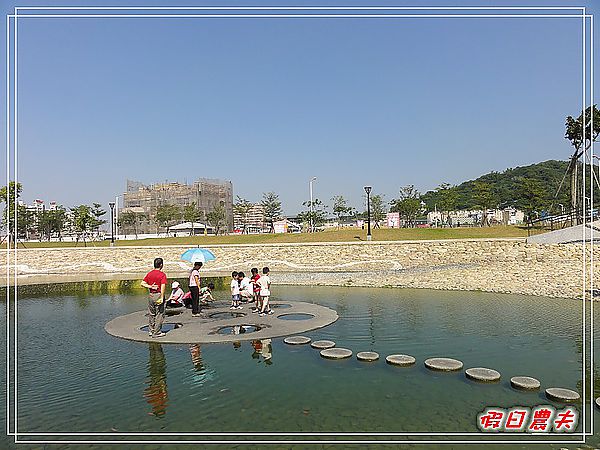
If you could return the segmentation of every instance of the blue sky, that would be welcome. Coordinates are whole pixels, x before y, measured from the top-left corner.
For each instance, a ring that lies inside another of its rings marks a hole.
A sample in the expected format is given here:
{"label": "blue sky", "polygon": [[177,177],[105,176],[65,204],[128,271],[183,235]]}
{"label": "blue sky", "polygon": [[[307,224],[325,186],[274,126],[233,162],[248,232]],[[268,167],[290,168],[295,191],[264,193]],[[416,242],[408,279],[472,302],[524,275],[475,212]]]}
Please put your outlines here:
{"label": "blue sky", "polygon": [[581,20],[575,19],[24,19],[19,22],[19,179],[24,185],[23,199],[55,200],[67,206],[95,201],[105,203],[124,191],[126,178],[149,183],[161,181],[191,181],[199,177],[231,179],[236,194],[256,202],[266,190],[279,193],[286,213],[296,213],[308,196],[308,180],[316,175],[315,196],[331,206],[331,197],[341,193],[360,209],[364,184],[369,184],[388,201],[395,197],[400,186],[412,184],[424,192],[443,182],[458,183],[490,171],[552,159],[567,159],[571,149],[564,137],[564,117],[577,114],[581,107]]}

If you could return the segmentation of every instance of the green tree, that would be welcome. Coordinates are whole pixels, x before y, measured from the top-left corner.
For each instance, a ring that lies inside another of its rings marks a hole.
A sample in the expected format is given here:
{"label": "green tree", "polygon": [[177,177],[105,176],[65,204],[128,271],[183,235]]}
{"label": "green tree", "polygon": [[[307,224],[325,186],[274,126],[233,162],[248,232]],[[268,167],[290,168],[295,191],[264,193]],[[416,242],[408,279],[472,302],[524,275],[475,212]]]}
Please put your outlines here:
{"label": "green tree", "polygon": [[62,241],[62,234],[65,229],[67,221],[67,211],[62,205],[58,205],[55,210],[49,211],[49,226],[50,234],[56,233],[58,237],[59,241]]}
{"label": "green tree", "polygon": [[233,210],[235,214],[239,217],[242,223],[242,234],[246,234],[247,230],[248,216],[250,212],[254,206],[251,202],[237,195],[236,200],[233,206]]}
{"label": "green tree", "polygon": [[332,197],[332,202],[333,200],[332,210],[334,214],[337,218],[338,224],[339,228],[339,223],[343,217],[346,217],[351,214],[353,208],[348,205],[346,199],[341,195]]}
{"label": "green tree", "polygon": [[274,227],[273,222],[281,218],[282,214],[282,205],[278,195],[273,192],[263,193],[263,198],[261,204],[264,210],[264,219],[269,225],[269,231],[270,233],[274,232]]}
{"label": "green tree", "polygon": [[481,226],[490,226],[487,213],[487,210],[492,209],[497,203],[497,198],[491,184],[479,181],[475,181],[473,186],[474,192],[474,198],[477,207],[483,210]]}
{"label": "green tree", "polygon": [[141,221],[147,218],[146,214],[133,211],[122,211],[118,218],[118,226],[128,229],[133,229],[136,239],[138,238],[138,231]]}
{"label": "green tree", "polygon": [[[22,184],[12,181],[0,189],[0,201],[5,204],[3,215],[3,223],[6,228],[7,234],[12,242],[16,242],[16,238],[17,234],[14,229],[15,219],[15,211],[20,215],[24,215],[25,208],[15,208],[22,191]],[[16,221],[19,227],[19,217]]]}
{"label": "green tree", "polygon": [[212,209],[213,210],[206,214],[206,218],[208,222],[213,228],[216,236],[218,235],[221,228],[225,223],[225,217],[226,219],[224,203],[222,201]]}
{"label": "green tree", "polygon": [[90,205],[80,205],[75,207],[71,208],[73,219],[73,224],[74,230],[77,234],[77,242],[82,238],[85,246],[87,246],[86,240],[88,233],[92,232],[96,224],[96,218],[92,212]]}
{"label": "green tree", "polygon": [[[442,212],[442,223],[445,224],[451,225],[451,218],[450,213],[456,209],[457,203],[457,192],[455,187],[447,183],[442,183],[436,190],[438,198],[437,208]],[[444,213],[446,213],[446,218],[443,217]]]}
{"label": "green tree", "polygon": [[49,241],[50,241],[51,237],[51,211],[42,210],[36,213],[37,230],[36,230],[40,237],[40,241],[43,237]]}
{"label": "green tree", "polygon": [[308,229],[312,233],[316,227],[322,226],[325,222],[327,218],[326,206],[318,198],[311,201],[306,201],[301,204],[307,208],[299,214],[298,213],[298,218],[303,222],[308,223]]}
{"label": "green tree", "polygon": [[377,194],[370,197],[371,216],[373,220],[374,224],[374,228],[380,228],[380,222],[384,220],[386,217],[387,210],[386,206],[384,202],[384,195]]}
{"label": "green tree", "polygon": [[90,208],[90,212],[93,218],[91,225],[91,231],[98,233],[99,231],[99,227],[108,222],[100,218],[105,215],[106,211],[102,209],[102,205],[98,203],[93,203]]}
{"label": "green tree", "polygon": [[160,205],[156,208],[156,212],[155,219],[158,226],[162,228],[166,228],[166,233],[168,234],[170,226],[174,225],[181,220],[182,214],[181,208],[176,205],[170,204],[166,204]]}
{"label": "green tree", "polygon": [[414,185],[408,185],[400,188],[398,199],[393,199],[389,202],[391,206],[390,211],[399,213],[400,219],[404,221],[404,227],[415,227],[417,216],[421,210],[420,194],[414,187]]}
{"label": "green tree", "polygon": [[[579,198],[581,198],[581,186],[579,182],[579,175],[582,170],[582,164],[579,160],[583,153],[588,150],[593,142],[595,142],[600,130],[600,112],[594,104],[593,107],[589,107],[575,120],[571,115],[566,118],[565,129],[565,138],[570,141],[575,150],[570,159],[567,171],[571,178],[570,182],[571,210],[578,210],[582,208],[579,204]],[[584,126],[584,115],[586,123]],[[579,214],[577,219],[579,224]],[[594,126],[592,130],[592,121]]]}
{"label": "green tree", "polygon": [[191,222],[191,230],[190,235],[194,235],[195,225],[194,227],[195,222],[199,222],[203,219],[204,215],[203,211],[198,208],[196,203],[194,202],[183,207],[183,220],[187,222]]}
{"label": "green tree", "polygon": [[33,233],[37,231],[36,226],[37,225],[36,214],[32,211],[28,210],[24,205],[18,205],[16,210],[17,214],[17,237],[29,239],[30,233]]}
{"label": "green tree", "polygon": [[525,178],[521,180],[520,189],[520,194],[519,199],[516,203],[517,207],[525,213],[527,221],[530,223],[539,215],[540,211],[548,204],[545,198],[545,190],[543,185],[539,181]]}

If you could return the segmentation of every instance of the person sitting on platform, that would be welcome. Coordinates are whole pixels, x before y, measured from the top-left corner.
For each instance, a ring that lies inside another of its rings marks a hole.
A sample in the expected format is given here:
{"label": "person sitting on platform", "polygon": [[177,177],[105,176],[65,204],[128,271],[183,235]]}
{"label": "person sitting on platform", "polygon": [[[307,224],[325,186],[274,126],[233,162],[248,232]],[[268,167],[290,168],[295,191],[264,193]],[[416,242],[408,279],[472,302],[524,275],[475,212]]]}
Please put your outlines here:
{"label": "person sitting on platform", "polygon": [[184,292],[180,285],[176,280],[172,284],[172,291],[170,296],[167,301],[166,306],[170,308],[175,308],[185,306],[184,299]]}
{"label": "person sitting on platform", "polygon": [[204,305],[208,305],[209,300],[210,301],[215,301],[215,300],[212,295],[211,292],[215,288],[214,283],[210,282],[207,286],[201,288],[199,292],[200,298],[199,297],[200,302]]}

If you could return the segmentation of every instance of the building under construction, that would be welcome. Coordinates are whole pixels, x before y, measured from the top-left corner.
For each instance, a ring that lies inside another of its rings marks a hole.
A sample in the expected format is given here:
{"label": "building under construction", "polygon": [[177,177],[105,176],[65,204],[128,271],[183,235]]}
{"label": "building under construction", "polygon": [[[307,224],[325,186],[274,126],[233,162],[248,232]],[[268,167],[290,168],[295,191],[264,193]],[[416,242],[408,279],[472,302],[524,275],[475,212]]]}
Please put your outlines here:
{"label": "building under construction", "polygon": [[191,185],[177,182],[169,182],[146,185],[139,182],[127,180],[127,188],[123,196],[123,207],[121,211],[129,211],[138,213],[144,217],[137,226],[137,233],[153,233],[164,230],[157,227],[155,219],[157,208],[164,205],[174,205],[182,208],[187,205],[194,203],[202,213],[202,222],[206,222],[206,215],[216,207],[222,204],[225,211],[225,220],[223,231],[231,232],[233,228],[233,213],[232,209],[233,199],[233,187],[231,181],[200,178]]}

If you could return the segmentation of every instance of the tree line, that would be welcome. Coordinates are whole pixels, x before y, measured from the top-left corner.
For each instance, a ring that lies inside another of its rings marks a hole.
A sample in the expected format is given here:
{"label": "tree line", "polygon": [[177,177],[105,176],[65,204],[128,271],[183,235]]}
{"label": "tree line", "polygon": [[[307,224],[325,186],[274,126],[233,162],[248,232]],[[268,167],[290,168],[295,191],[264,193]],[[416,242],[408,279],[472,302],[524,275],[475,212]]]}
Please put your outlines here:
{"label": "tree line", "polygon": [[84,204],[67,209],[60,204],[53,209],[29,210],[23,204],[19,204],[22,188],[22,183],[9,182],[7,186],[0,188],[0,202],[4,204],[3,219],[2,221],[8,236],[13,242],[17,239],[26,239],[33,235],[38,236],[40,240],[45,239],[50,240],[55,234],[60,241],[65,234],[75,234],[78,242],[81,239],[84,243],[95,235],[99,235],[99,227],[108,222],[102,218],[106,213],[100,203]]}

